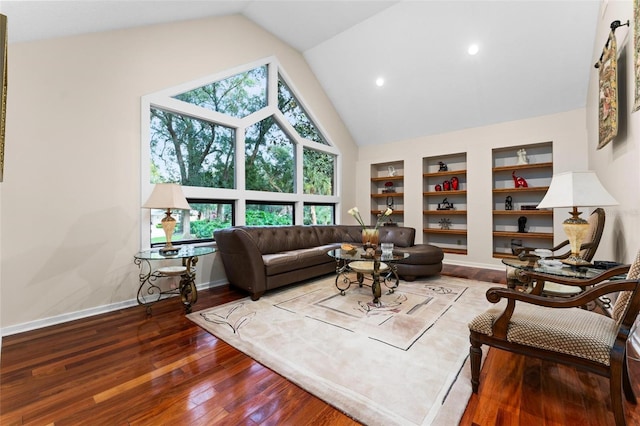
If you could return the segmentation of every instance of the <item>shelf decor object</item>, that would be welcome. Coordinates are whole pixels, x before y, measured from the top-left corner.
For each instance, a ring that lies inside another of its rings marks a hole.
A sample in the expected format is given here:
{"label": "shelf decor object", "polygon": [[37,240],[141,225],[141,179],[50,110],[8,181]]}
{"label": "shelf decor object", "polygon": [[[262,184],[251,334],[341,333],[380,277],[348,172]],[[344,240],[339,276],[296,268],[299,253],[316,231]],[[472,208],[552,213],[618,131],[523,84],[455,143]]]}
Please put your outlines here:
{"label": "shelf decor object", "polygon": [[589,265],[589,263],[580,257],[580,246],[589,229],[589,223],[584,219],[579,217],[578,207],[596,207],[618,205],[617,201],[609,194],[600,182],[594,171],[581,171],[579,172],[565,172],[554,175],[548,190],[541,202],[538,204],[538,208],[572,207],[571,216],[563,222],[563,228],[571,245],[571,255],[561,262],[574,266]]}
{"label": "shelf decor object", "polygon": [[152,209],[166,209],[165,216],[161,221],[162,227],[166,237],[166,243],[164,247],[160,249],[160,254],[171,255],[175,254],[180,250],[173,246],[171,241],[174,230],[176,226],[176,219],[171,216],[171,209],[190,210],[190,206],[183,193],[180,185],[173,183],[158,183],[155,186],[149,198],[142,207]]}
{"label": "shelf decor object", "polygon": [[451,227],[451,220],[447,218],[443,218],[439,220],[440,229],[446,230],[449,230]]}
{"label": "shelf decor object", "polygon": [[527,188],[528,184],[526,180],[522,177],[515,174],[515,170],[512,173],[512,180],[513,178],[515,188]]}
{"label": "shelf decor object", "polygon": [[518,160],[517,165],[524,165],[529,164],[529,161],[527,155],[526,149],[522,148],[517,151]]}
{"label": "shelf decor object", "polygon": [[447,197],[446,199],[445,197],[441,203],[438,203],[438,207],[437,210],[452,210],[454,207],[453,203],[448,201]]}

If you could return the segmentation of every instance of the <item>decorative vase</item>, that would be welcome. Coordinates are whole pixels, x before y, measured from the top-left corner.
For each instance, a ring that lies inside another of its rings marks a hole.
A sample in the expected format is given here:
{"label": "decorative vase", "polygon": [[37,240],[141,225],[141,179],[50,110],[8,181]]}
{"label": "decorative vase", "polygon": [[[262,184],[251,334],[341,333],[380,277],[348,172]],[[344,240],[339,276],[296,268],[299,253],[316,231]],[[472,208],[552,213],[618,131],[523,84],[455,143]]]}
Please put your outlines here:
{"label": "decorative vase", "polygon": [[450,189],[450,185],[451,187],[450,181],[446,180],[448,181],[444,181],[442,185],[443,186],[443,190],[445,191],[449,191]]}
{"label": "decorative vase", "polygon": [[372,228],[363,228],[362,233],[362,243],[365,248],[369,247],[376,248],[379,242],[379,230]]}
{"label": "decorative vase", "polygon": [[440,191],[442,190],[442,186],[440,184],[436,184],[435,187],[435,191]]}

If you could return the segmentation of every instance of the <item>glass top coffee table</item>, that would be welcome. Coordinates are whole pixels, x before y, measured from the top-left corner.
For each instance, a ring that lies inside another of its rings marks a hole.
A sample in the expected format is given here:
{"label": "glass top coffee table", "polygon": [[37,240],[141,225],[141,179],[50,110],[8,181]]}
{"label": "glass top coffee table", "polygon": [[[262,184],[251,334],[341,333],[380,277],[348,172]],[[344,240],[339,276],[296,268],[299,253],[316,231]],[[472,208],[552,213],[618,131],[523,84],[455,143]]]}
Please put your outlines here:
{"label": "glass top coffee table", "polygon": [[[371,281],[371,285],[373,296],[373,303],[378,305],[381,295],[381,280],[388,289],[388,294],[392,294],[399,283],[399,278],[397,274],[396,263],[409,257],[409,253],[399,251],[395,250],[391,253],[382,253],[377,251],[372,257],[367,256],[363,248],[357,247],[356,249],[348,251],[340,249],[336,249],[328,252],[328,255],[336,259],[336,286],[343,296],[352,284],[358,283],[359,286],[366,285],[365,278]],[[351,280],[354,272],[356,275],[356,280]]]}

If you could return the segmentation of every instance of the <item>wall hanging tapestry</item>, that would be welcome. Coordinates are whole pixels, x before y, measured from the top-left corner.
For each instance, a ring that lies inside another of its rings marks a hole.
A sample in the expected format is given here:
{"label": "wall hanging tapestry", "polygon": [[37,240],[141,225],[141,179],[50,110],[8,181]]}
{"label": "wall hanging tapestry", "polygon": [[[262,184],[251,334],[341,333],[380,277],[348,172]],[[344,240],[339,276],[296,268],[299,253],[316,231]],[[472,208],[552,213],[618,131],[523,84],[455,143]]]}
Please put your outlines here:
{"label": "wall hanging tapestry", "polygon": [[634,0],[634,59],[635,93],[635,100],[632,112],[640,110],[640,0]]}
{"label": "wall hanging tapestry", "polygon": [[599,69],[599,141],[597,149],[600,149],[610,142],[617,134],[618,130],[618,110],[617,87],[617,57],[616,59],[617,45],[614,29],[612,29],[599,61],[595,66]]}

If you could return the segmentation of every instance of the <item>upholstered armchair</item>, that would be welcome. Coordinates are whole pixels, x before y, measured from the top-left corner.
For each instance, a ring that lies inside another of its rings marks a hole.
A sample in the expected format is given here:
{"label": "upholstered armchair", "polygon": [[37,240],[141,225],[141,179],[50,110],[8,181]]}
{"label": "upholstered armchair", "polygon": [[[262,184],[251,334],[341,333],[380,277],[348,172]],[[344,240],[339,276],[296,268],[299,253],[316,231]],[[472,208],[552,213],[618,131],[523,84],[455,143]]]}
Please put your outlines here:
{"label": "upholstered armchair", "polygon": [[[591,214],[587,220],[589,223],[589,230],[585,237],[581,246],[580,257],[590,263],[594,257],[602,236],[605,222],[605,211],[601,208],[597,208]],[[559,284],[549,283],[543,290],[544,294],[567,295],[578,293],[583,290],[579,287],[569,287]],[[571,253],[569,245],[569,240],[566,240],[550,249],[553,254],[547,259],[566,259]],[[513,288],[520,283],[517,276],[517,269],[512,267],[507,267],[506,271],[507,283],[508,287]],[[533,256],[538,257],[532,252],[537,248],[529,247],[522,247],[515,250],[515,254],[522,259]]]}
{"label": "upholstered armchair", "polygon": [[[561,363],[609,378],[612,408],[617,426],[626,425],[622,397],[623,392],[629,402],[636,403],[628,373],[626,343],[640,307],[640,251],[633,264],[612,268],[590,280],[568,279],[547,274],[531,272],[532,278],[540,282],[556,281],[566,285],[587,286],[587,290],[571,297],[559,297],[535,295],[508,288],[490,288],[485,295],[491,303],[500,303],[469,322],[470,340],[471,379],[473,392],[478,393],[483,344],[516,353]],[[616,292],[620,292],[613,306],[611,317],[602,313],[578,308],[602,296]],[[626,279],[610,279],[626,272]]]}

